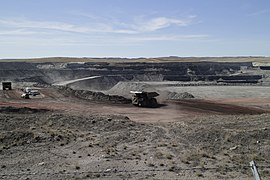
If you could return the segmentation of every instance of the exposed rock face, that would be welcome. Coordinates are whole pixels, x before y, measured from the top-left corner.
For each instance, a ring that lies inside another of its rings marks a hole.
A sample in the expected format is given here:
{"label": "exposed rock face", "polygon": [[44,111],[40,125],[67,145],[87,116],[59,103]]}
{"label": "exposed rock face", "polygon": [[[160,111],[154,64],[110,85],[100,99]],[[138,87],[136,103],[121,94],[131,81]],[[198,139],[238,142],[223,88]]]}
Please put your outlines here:
{"label": "exposed rock face", "polygon": [[242,66],[252,70],[253,66],[252,63],[231,63],[209,62],[181,62],[159,63],[95,63],[91,62],[81,63],[36,63],[14,62],[10,63],[0,62],[0,74],[1,80],[10,79],[17,81],[34,80],[49,83],[55,82],[57,81],[73,79],[96,75],[101,76],[119,76],[127,80],[139,80],[146,81],[144,80],[158,81],[162,80],[175,81],[214,81],[220,79],[226,80],[226,77],[231,77],[228,79],[242,79],[249,78],[256,80],[261,79],[261,75],[252,75],[248,74],[239,76],[235,74],[240,72]]}
{"label": "exposed rock face", "polygon": [[[37,82],[41,84],[51,84],[56,82],[94,76],[115,77],[112,84],[116,84],[117,82],[125,80],[130,81],[130,80],[139,81],[183,81],[215,81],[222,80],[223,83],[257,83],[263,76],[255,71],[258,69],[250,62],[223,63],[219,62],[187,62],[153,63],[132,62],[114,63],[96,62],[74,63],[37,63],[15,62],[0,62],[0,80],[11,80],[17,82]],[[244,66],[245,70],[249,70],[249,73],[242,72]],[[105,82],[108,79],[104,79]]]}

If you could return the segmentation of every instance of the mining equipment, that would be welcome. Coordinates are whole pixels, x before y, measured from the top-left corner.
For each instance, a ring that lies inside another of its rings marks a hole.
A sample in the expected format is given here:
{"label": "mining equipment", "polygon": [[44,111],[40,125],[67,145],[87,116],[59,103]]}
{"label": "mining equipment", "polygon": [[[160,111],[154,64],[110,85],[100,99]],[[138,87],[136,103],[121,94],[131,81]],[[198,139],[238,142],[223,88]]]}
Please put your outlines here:
{"label": "mining equipment", "polygon": [[136,91],[130,91],[131,94],[133,94],[132,99],[132,104],[139,107],[150,107],[154,108],[158,106],[158,105],[157,101],[155,97],[159,96],[160,95],[156,92],[152,92]]}
{"label": "mining equipment", "polygon": [[28,87],[25,88],[21,90],[25,93],[23,94],[28,94],[32,96],[40,95],[40,92],[36,89],[32,89]]}
{"label": "mining equipment", "polygon": [[37,89],[33,89],[29,87],[25,87],[27,88],[23,88],[20,90],[24,93],[21,94],[21,98],[28,99],[29,99],[35,96],[40,95],[40,93]]}
{"label": "mining equipment", "polygon": [[23,93],[21,96],[21,98],[28,99],[30,99],[30,94],[28,93]]}
{"label": "mining equipment", "polygon": [[10,82],[2,82],[2,89],[5,90],[12,90],[12,83]]}

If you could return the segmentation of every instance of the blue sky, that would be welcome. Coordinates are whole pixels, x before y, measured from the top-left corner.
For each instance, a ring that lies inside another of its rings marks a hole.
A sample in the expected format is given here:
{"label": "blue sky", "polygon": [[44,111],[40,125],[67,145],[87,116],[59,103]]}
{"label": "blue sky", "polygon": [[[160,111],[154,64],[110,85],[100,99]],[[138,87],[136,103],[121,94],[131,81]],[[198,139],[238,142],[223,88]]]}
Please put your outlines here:
{"label": "blue sky", "polygon": [[82,57],[147,57],[170,56],[270,56],[270,0],[264,0],[0,0],[0,58],[18,58],[63,56]]}

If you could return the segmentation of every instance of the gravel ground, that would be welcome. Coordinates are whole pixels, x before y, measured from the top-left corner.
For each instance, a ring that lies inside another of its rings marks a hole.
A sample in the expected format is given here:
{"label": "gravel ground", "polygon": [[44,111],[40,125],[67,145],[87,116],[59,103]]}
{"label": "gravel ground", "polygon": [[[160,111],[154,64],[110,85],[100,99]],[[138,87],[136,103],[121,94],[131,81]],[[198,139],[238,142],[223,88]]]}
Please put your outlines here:
{"label": "gravel ground", "polygon": [[1,179],[223,179],[252,179],[252,173],[248,166],[250,160],[255,160],[260,167],[260,172],[263,178],[269,177],[270,173],[269,165],[270,161],[270,129],[269,114],[253,115],[215,115],[208,117],[203,117],[171,123],[140,123],[132,121],[127,117],[116,115],[74,115],[52,111],[20,109],[16,112],[12,109],[13,113],[9,113],[8,107],[4,109],[0,114],[0,155]]}

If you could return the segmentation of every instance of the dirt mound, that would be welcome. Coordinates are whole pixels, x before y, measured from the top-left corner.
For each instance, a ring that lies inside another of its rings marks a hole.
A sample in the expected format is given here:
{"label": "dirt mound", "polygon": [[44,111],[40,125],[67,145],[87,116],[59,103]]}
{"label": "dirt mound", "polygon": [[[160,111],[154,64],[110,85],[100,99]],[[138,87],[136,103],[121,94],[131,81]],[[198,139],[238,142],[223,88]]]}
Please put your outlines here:
{"label": "dirt mound", "polygon": [[120,94],[126,97],[130,96],[130,91],[155,91],[155,89],[151,88],[152,87],[148,84],[141,82],[126,82],[120,81],[122,82],[119,82],[113,87],[108,91],[106,92],[109,94],[114,94],[118,95]]}
{"label": "dirt mound", "polygon": [[[83,116],[66,116],[62,114],[55,114],[49,117],[49,123],[51,128],[55,129],[61,127],[64,129],[68,129],[74,132],[76,131],[83,132],[88,132],[90,131],[95,134],[103,134],[104,137],[99,140],[99,145],[104,146],[109,146],[116,145],[120,142],[125,143],[144,142],[146,138],[139,133],[144,134],[155,130],[156,129],[145,124],[142,124],[132,121],[127,117],[119,115],[94,115],[82,117]],[[152,141],[151,137],[149,137]]]}
{"label": "dirt mound", "polygon": [[[72,133],[73,132],[68,132],[64,129],[54,129],[51,122],[53,118],[51,118],[52,112],[44,113],[35,113],[25,114],[22,110],[22,113],[18,112],[18,114],[11,113],[11,114],[0,114],[0,119],[2,120],[0,123],[0,149],[8,149],[12,147],[15,147],[40,143],[48,143],[48,142],[52,143],[56,142],[57,143],[67,144],[68,143],[76,138],[76,134]],[[30,109],[29,107],[25,109]],[[68,119],[68,117],[65,118]]]}
{"label": "dirt mound", "polygon": [[131,100],[123,97],[122,96],[112,95],[105,95],[104,93],[100,92],[96,92],[84,90],[75,90],[68,87],[58,86],[60,87],[57,87],[60,93],[64,94],[66,96],[74,96],[82,99],[89,100],[97,102],[104,102],[118,104],[130,104],[131,102]]}
{"label": "dirt mound", "polygon": [[160,91],[159,89],[164,86],[165,87],[169,85],[165,83],[155,82],[122,82],[122,81],[118,83],[112,88],[108,91],[106,92],[109,94],[114,94],[118,95],[120,94],[126,97],[130,97],[130,91],[147,91],[145,92],[153,91],[158,92],[160,95],[159,99],[165,99],[163,100],[170,99],[176,99],[174,100],[181,99],[190,99],[195,98],[191,93],[185,92],[172,92],[165,90]]}
{"label": "dirt mound", "polygon": [[183,99],[191,99],[195,98],[193,95],[187,92],[180,93],[172,92],[168,94],[168,99],[174,99],[172,100]]}
{"label": "dirt mound", "polygon": [[32,131],[22,130],[18,130],[20,131],[13,131],[5,132],[0,134],[0,141],[2,144],[2,148],[4,149],[8,149],[15,146],[20,146],[32,143],[36,143],[44,141],[42,140],[41,140],[40,136],[38,136]]}
{"label": "dirt mound", "polygon": [[11,113],[26,114],[41,113],[43,113],[48,111],[50,110],[42,109],[35,109],[26,107],[20,108],[9,106],[7,107],[0,107],[0,113]]}
{"label": "dirt mound", "polygon": [[[82,138],[81,133],[87,133],[99,135],[104,135],[104,137],[98,139],[99,145],[107,147],[118,144],[119,142],[124,143],[143,142],[146,138],[140,135],[140,132],[144,134],[155,130],[155,128],[142,124],[137,123],[132,121],[127,117],[116,115],[99,115],[83,116],[67,115],[60,113],[54,113],[50,112],[44,115],[40,114],[31,115],[21,114],[19,116],[16,114],[7,114],[9,115],[0,114],[0,119],[4,119],[0,124],[0,149],[8,149],[12,147],[49,142],[52,143],[56,143],[62,146],[75,141],[79,138]],[[24,125],[17,125],[22,123]]]}

